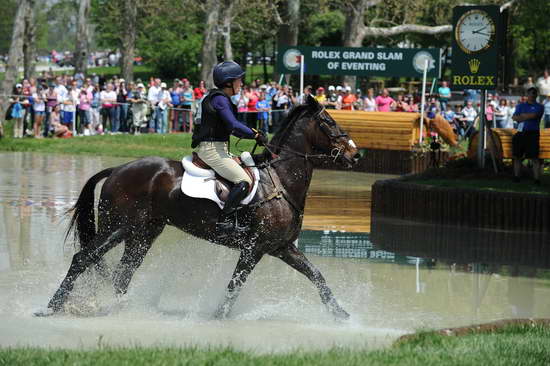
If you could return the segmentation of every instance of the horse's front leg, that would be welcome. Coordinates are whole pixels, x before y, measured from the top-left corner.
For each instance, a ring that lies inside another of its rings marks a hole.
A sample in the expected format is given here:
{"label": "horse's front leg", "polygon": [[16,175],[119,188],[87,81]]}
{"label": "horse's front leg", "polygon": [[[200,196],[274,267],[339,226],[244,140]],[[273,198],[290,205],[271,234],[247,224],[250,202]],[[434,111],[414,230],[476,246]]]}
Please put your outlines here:
{"label": "horse's front leg", "polygon": [[325,279],[319,270],[306,258],[304,254],[295,247],[294,244],[291,244],[276,255],[279,258],[296,270],[307,277],[318,289],[322,302],[326,305],[328,310],[336,317],[342,319],[348,319],[350,315],[339,305],[332,292],[326,283]]}
{"label": "horse's front leg", "polygon": [[215,313],[215,318],[224,318],[228,316],[248,276],[262,257],[264,253],[259,253],[253,248],[246,248],[241,250],[240,256],[238,262],[231,279],[228,285],[224,300]]}

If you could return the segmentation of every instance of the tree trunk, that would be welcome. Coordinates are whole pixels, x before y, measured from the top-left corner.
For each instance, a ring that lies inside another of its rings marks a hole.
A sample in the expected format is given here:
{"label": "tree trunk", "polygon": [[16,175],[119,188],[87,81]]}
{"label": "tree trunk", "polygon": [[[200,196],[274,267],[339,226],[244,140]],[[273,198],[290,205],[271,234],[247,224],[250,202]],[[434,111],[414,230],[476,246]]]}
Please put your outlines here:
{"label": "tree trunk", "polygon": [[18,70],[22,62],[22,52],[25,29],[25,16],[27,13],[29,4],[28,0],[21,0],[16,13],[13,25],[12,37],[6,67],[0,98],[0,119],[3,120],[5,111],[10,98],[5,96],[11,94],[18,75]]}
{"label": "tree trunk", "polygon": [[[365,12],[370,2],[366,0],[355,0],[348,3],[344,10],[345,16],[345,26],[343,34],[343,47],[361,47],[363,42],[364,36],[361,36],[361,31],[364,26],[364,22]],[[350,86],[355,89],[357,79],[355,75],[345,75],[343,78],[343,83]]]}
{"label": "tree trunk", "polygon": [[121,52],[122,56],[121,63],[121,74],[127,83],[134,80],[134,75],[133,66],[135,51],[136,29],[137,9],[136,0],[125,0],[124,3],[124,33],[122,37],[122,47]]}
{"label": "tree trunk", "polygon": [[232,14],[235,2],[232,0],[224,0],[224,8],[222,14],[223,31],[222,34],[224,38],[224,59],[227,61],[233,61],[234,58],[232,49],[231,40],[231,32]]}
{"label": "tree trunk", "polygon": [[[279,24],[278,37],[278,41],[279,45],[297,46],[298,42],[299,31],[300,11],[300,0],[287,0],[287,11],[288,17],[280,20],[283,22]],[[290,80],[290,74],[286,74],[285,77],[286,84],[288,84]],[[274,78],[279,79],[280,77],[277,73]]]}
{"label": "tree trunk", "polygon": [[81,73],[85,74],[87,72],[88,60],[88,43],[89,35],[88,18],[90,7],[90,0],[79,0],[79,5],[77,21],[76,46],[75,49],[75,73]]}
{"label": "tree trunk", "polygon": [[24,78],[27,79],[34,77],[36,70],[36,31],[35,12],[36,14],[35,5],[35,0],[28,0],[28,5],[26,9],[25,20],[25,26],[23,46],[24,72]]}
{"label": "tree trunk", "polygon": [[207,88],[213,88],[213,82],[212,71],[217,62],[216,48],[217,44],[217,31],[220,8],[220,0],[207,0],[206,9],[206,26],[204,32],[203,46],[201,52],[201,80],[205,81]]}

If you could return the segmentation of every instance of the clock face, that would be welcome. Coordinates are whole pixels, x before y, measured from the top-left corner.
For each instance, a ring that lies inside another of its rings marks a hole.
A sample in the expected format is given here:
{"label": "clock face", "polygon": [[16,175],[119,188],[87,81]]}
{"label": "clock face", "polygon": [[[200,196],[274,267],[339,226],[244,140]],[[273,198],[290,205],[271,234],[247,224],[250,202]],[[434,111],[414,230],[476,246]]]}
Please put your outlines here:
{"label": "clock face", "polygon": [[467,53],[476,53],[482,51],[491,46],[494,39],[495,31],[495,26],[493,21],[489,15],[483,10],[470,10],[461,16],[457,23],[455,31],[455,38],[460,48]]}

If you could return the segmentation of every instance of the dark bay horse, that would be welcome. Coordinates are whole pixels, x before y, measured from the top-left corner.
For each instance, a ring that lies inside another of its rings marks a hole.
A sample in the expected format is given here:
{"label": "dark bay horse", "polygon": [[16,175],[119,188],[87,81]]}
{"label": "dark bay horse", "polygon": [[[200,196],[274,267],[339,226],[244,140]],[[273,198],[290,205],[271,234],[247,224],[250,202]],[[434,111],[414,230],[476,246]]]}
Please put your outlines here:
{"label": "dark bay horse", "polygon": [[[118,294],[126,293],[133,274],[137,270],[154,241],[167,225],[172,225],[199,238],[240,250],[240,257],[227,288],[225,298],[216,313],[217,318],[228,315],[247,277],[265,254],[277,257],[310,279],[318,289],[322,301],[331,313],[340,318],[346,318],[350,315],[339,305],[322,275],[294,245],[301,229],[306,196],[312,175],[314,159],[328,158],[350,167],[357,162],[359,156],[355,145],[323,108],[310,96],[305,103],[292,109],[279,131],[267,146],[266,151],[254,157],[260,169],[260,185],[253,201],[238,212],[239,224],[249,228],[229,236],[219,236],[214,228],[220,210],[214,201],[189,197],[183,194],[180,188],[183,171],[182,162],[153,157],[145,158],[99,172],[87,181],[73,209],[73,214],[67,235],[73,229],[81,250],[75,254],[67,274],[48,305],[48,312],[36,315],[44,315],[62,311],[75,280],[89,267],[93,265],[107,276],[102,256],[124,240],[124,252],[112,276],[113,285]],[[102,188],[98,208],[98,225],[96,233],[94,209],[94,188],[103,178],[107,178]]]}

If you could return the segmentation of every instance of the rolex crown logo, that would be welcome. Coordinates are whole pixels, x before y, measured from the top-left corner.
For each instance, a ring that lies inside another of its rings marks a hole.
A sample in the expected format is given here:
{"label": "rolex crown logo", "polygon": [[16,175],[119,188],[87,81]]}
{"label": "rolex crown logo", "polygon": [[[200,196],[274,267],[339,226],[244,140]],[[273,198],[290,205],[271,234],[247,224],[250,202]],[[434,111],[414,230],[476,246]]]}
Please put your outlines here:
{"label": "rolex crown logo", "polygon": [[480,61],[477,59],[472,59],[468,61],[469,66],[471,73],[475,74],[478,72],[480,64]]}

